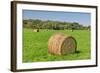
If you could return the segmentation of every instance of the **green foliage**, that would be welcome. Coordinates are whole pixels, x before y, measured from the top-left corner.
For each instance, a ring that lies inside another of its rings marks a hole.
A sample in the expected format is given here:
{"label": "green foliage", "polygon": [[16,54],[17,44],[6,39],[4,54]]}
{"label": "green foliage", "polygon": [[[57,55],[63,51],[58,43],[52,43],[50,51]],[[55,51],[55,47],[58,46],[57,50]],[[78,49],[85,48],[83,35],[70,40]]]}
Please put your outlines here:
{"label": "green foliage", "polygon": [[[43,29],[39,30],[41,31],[37,33],[38,32],[33,32],[33,30],[32,29],[28,29],[24,28],[23,33],[23,62],[33,62],[48,61],[54,61],[69,60],[77,60],[90,59],[91,54],[90,50],[91,52],[90,48],[91,50],[90,43],[90,31],[86,30],[74,30],[74,32],[72,32],[69,30],[48,30],[48,32],[45,28],[45,30]],[[67,36],[67,34],[73,36],[77,41],[77,49],[79,52],[80,53],[75,53],[61,56],[53,55],[49,54],[48,51],[48,40],[53,34],[58,33],[60,33],[58,32],[66,34]]]}
{"label": "green foliage", "polygon": [[[82,29],[80,30],[85,29],[91,29],[89,27],[78,24],[80,23],[75,22],[71,23],[73,22],[63,22],[57,21],[53,21],[47,20],[49,21],[44,21],[36,19],[37,20],[23,20],[23,26],[27,28],[31,28],[36,29],[38,28],[43,29],[47,29],[60,30],[68,29],[69,30],[79,30]],[[31,23],[31,24],[30,25],[30,23]]]}

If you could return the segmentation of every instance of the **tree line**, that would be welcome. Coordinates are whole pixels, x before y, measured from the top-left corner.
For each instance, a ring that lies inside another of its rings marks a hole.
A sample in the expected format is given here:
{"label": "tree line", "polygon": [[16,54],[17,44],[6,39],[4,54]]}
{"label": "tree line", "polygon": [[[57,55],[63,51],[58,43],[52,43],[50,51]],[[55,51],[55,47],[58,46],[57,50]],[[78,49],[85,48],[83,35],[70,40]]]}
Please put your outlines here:
{"label": "tree line", "polygon": [[57,21],[53,21],[49,20],[45,21],[37,19],[33,20],[31,19],[27,19],[29,20],[23,20],[23,27],[26,28],[39,29],[46,29],[59,30],[65,30],[63,29],[72,30],[90,30],[90,25],[88,26],[84,26],[76,22],[65,22]]}

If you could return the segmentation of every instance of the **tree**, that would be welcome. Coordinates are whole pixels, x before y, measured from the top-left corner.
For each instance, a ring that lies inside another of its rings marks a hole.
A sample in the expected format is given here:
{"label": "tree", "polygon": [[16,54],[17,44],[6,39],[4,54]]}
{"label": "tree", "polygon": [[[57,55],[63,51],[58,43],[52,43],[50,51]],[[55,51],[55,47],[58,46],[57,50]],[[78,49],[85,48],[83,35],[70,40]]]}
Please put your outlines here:
{"label": "tree", "polygon": [[36,28],[43,29],[47,29],[58,30],[62,30],[67,29],[68,30],[72,30],[72,32],[75,30],[79,30],[82,29],[80,30],[85,29],[90,29],[90,26],[87,27],[79,24],[80,23],[75,22],[71,23],[73,22],[67,22],[53,21],[49,20],[45,21],[37,19],[33,20],[34,19],[29,19],[27,20],[23,20],[23,25],[25,28],[29,28],[38,29]]}
{"label": "tree", "polygon": [[90,29],[91,31],[91,26],[90,25],[87,27],[89,31]]}

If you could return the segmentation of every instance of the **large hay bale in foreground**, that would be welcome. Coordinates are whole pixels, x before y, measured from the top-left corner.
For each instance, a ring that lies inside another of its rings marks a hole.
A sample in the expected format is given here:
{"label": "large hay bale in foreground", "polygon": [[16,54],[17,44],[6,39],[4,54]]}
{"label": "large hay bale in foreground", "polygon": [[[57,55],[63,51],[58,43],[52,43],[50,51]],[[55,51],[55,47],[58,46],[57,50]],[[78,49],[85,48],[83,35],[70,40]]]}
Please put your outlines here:
{"label": "large hay bale in foreground", "polygon": [[77,45],[76,40],[71,36],[66,35],[59,33],[57,34],[56,34],[50,37],[49,41],[48,42],[48,49],[49,53],[57,55],[62,55],[66,54],[73,53],[76,51]]}

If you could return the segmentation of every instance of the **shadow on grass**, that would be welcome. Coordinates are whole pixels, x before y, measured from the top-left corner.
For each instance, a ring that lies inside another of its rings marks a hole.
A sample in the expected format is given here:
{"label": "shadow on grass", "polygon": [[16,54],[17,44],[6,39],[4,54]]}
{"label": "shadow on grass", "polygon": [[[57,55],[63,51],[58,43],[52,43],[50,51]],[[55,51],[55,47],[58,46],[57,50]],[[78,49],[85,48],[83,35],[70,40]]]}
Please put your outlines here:
{"label": "shadow on grass", "polygon": [[81,52],[78,50],[76,51],[74,52],[78,54]]}

